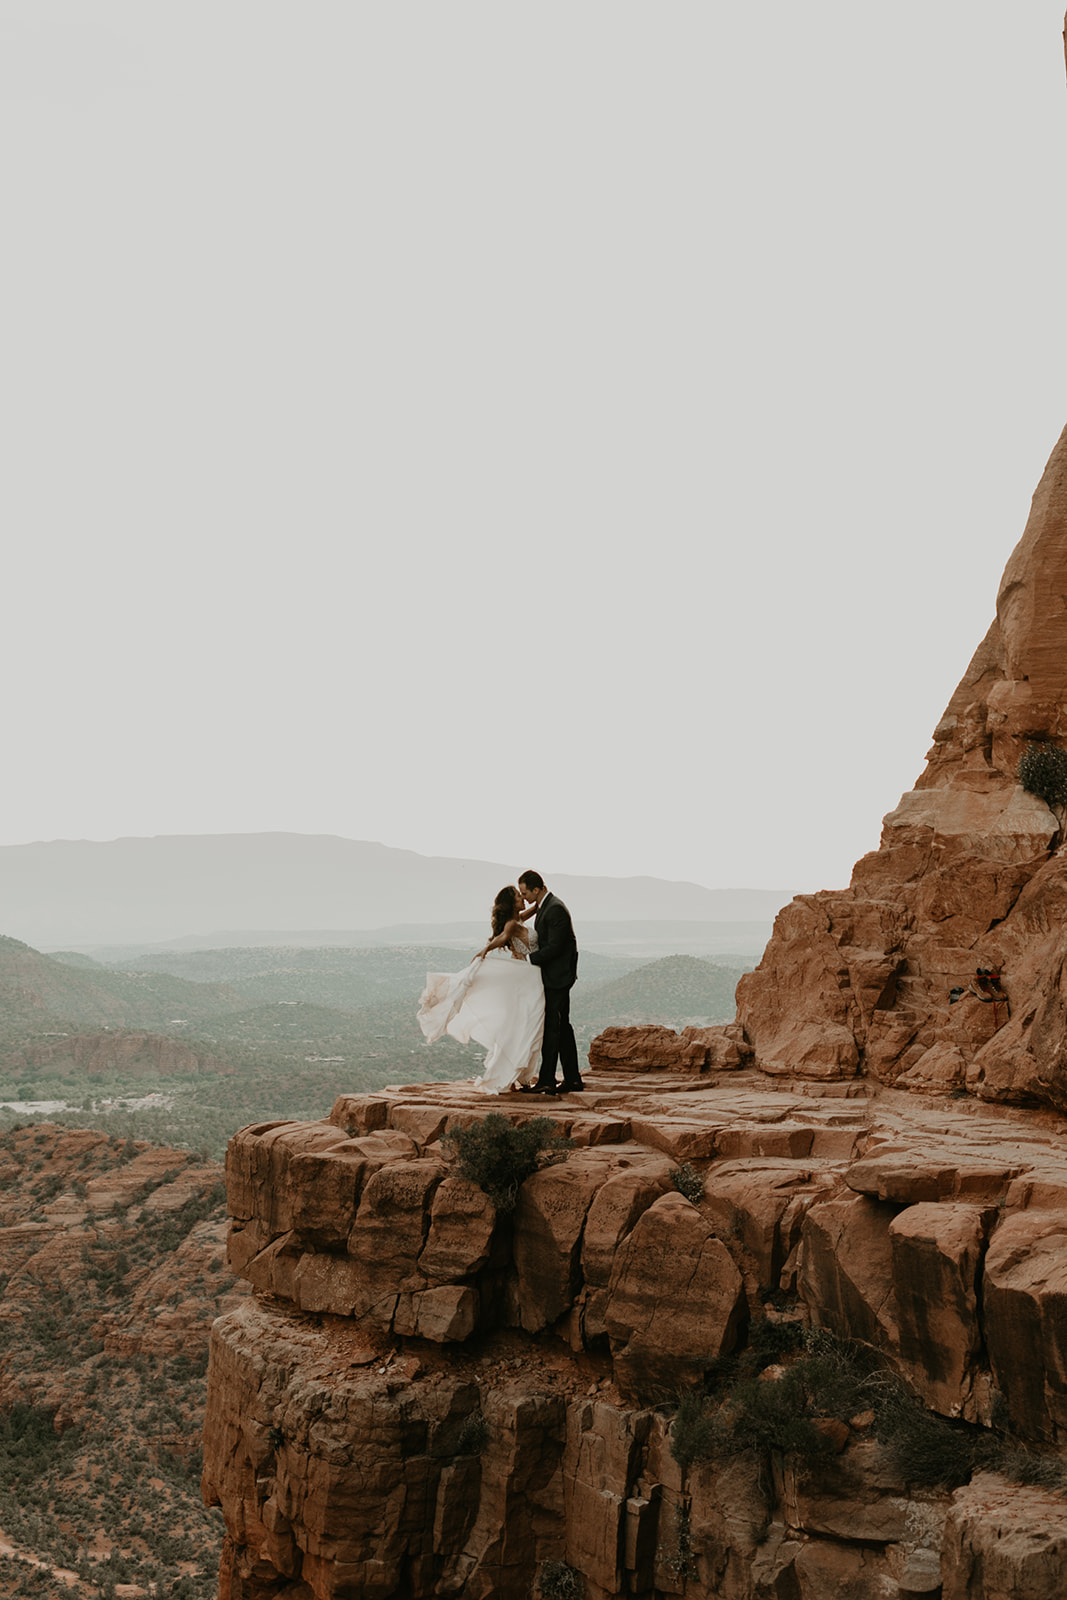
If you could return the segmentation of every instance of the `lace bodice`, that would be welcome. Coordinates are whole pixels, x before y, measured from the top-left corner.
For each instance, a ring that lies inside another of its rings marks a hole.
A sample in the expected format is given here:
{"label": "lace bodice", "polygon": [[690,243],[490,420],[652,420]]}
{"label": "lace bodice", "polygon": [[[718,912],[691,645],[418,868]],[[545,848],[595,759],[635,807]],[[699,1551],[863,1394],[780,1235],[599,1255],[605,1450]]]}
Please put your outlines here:
{"label": "lace bodice", "polygon": [[509,959],[516,958],[525,960],[529,952],[538,949],[536,930],[530,925],[526,930],[528,937],[528,943],[519,937],[513,937],[508,946],[491,953],[500,955]]}

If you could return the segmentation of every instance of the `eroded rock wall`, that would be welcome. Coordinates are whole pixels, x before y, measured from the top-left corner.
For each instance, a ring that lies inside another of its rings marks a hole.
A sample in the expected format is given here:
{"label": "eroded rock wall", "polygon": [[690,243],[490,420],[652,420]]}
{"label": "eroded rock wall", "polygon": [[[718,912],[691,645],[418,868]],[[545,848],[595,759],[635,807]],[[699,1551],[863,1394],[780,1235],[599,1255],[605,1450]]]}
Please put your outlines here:
{"label": "eroded rock wall", "polygon": [[[340,1099],[329,1122],[252,1127],[233,1139],[228,1162],[232,1263],[256,1294],[214,1327],[205,1449],[205,1492],[226,1514],[222,1600],[528,1596],[559,1560],[583,1574],[587,1600],[618,1596],[812,1600],[843,1592],[858,1600],[944,1591],[993,1600],[1013,1557],[991,1554],[984,1507],[1016,1508],[1017,1557],[1024,1567],[1067,1502],[990,1476],[954,1497],[910,1485],[870,1433],[870,1415],[826,1419],[836,1457],[816,1470],[754,1456],[682,1469],[670,1453],[676,1403],[716,1359],[743,1345],[772,1302],[808,1322],[869,1343],[935,1412],[986,1427],[1009,1411],[1020,1441],[1053,1452],[1067,1441],[1067,1347],[1061,1319],[1067,1156],[1054,1118],[951,1102],[932,1130],[913,1097],[884,1092],[878,1100],[767,1090],[742,1073],[695,1091],[690,1076],[591,1080],[579,1111],[553,1105],[552,1119],[578,1142],[567,1161],[528,1178],[510,1218],[454,1173],[441,1135],[486,1115],[486,1101],[459,1084]],[[687,1200],[669,1177],[679,1160],[690,1162],[703,1187]],[[533,1113],[505,1099],[509,1118]]]}
{"label": "eroded rock wall", "polygon": [[[1047,463],[1024,534],[1001,579],[994,621],[938,724],[923,774],[885,820],[880,847],[857,863],[848,890],[799,897],[780,913],[762,962],[738,986],[738,1019],[763,1071],[818,1080],[864,1076],[917,1091],[965,1089],[981,1099],[1067,1108],[1067,921],[1067,854],[1063,849],[1062,819],[1017,782],[1019,759],[1031,741],[1067,747],[1067,431]],[[994,1005],[971,990],[978,968],[998,970],[1011,1005]]]}

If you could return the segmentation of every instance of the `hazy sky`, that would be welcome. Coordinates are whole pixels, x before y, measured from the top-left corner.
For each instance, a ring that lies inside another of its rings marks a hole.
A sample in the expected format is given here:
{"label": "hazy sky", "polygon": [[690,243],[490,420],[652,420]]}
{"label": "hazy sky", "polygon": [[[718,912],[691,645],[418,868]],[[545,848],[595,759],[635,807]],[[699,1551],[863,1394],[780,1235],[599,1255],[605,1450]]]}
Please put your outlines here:
{"label": "hazy sky", "polygon": [[3,175],[3,752],[0,841],[292,829],[577,873],[648,873],[716,886],[839,887],[922,766],[933,727],[993,614],[996,587],[1066,413],[1067,139],[1061,0],[821,0],[481,3],[234,0],[0,3],[0,169]]}

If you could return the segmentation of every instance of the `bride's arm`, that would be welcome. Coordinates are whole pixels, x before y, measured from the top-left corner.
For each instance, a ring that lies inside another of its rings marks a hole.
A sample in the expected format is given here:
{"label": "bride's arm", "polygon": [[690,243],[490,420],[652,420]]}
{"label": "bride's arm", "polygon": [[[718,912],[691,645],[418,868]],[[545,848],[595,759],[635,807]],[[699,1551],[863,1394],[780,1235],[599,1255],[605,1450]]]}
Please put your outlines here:
{"label": "bride's arm", "polygon": [[535,916],[538,909],[537,904],[533,904],[523,909],[518,915],[518,919],[525,923],[529,919]]}
{"label": "bride's arm", "polygon": [[519,929],[517,919],[512,919],[505,926],[501,933],[492,938],[477,954],[474,959],[483,959],[490,950],[502,948],[510,943],[512,937],[517,930],[524,934],[525,930]]}

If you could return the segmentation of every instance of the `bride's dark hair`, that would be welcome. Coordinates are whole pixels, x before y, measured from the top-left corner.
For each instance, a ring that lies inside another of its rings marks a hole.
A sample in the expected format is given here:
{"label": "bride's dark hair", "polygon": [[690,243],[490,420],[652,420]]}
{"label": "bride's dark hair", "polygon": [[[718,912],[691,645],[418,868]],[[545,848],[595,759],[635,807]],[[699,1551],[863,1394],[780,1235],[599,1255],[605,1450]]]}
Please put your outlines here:
{"label": "bride's dark hair", "polygon": [[520,897],[516,888],[509,884],[499,891],[494,901],[491,919],[492,936],[495,937],[501,933],[508,922],[516,916]]}

